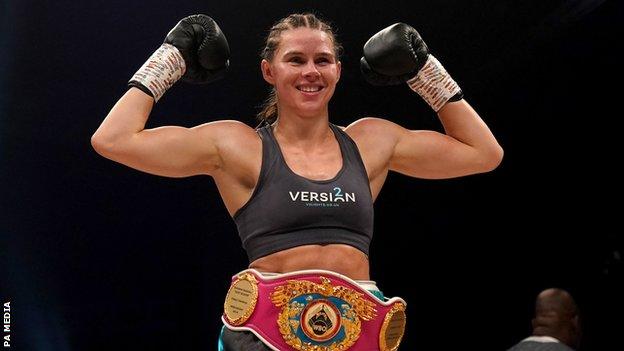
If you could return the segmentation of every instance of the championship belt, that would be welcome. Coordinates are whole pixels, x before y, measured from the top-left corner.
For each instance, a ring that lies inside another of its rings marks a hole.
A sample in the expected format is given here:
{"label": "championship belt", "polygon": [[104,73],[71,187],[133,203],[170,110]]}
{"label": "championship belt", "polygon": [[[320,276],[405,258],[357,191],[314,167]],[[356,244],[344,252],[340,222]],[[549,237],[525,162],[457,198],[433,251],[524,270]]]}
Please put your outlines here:
{"label": "championship belt", "polygon": [[258,338],[273,350],[334,351],[338,350],[369,351],[397,351],[405,330],[406,320],[406,304],[403,299],[396,297],[383,301],[351,279],[334,272],[322,270],[307,270],[275,275],[265,275],[253,269],[247,269],[234,276],[225,300],[222,320],[228,329],[236,331],[244,330],[253,332]]}

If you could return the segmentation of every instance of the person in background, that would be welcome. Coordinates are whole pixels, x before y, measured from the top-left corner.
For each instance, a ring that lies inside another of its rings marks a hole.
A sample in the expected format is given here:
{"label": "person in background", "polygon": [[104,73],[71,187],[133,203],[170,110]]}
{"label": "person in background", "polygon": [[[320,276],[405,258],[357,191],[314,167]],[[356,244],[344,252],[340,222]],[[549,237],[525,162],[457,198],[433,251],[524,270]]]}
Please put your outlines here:
{"label": "person in background", "polygon": [[508,351],[572,351],[577,350],[580,344],[581,336],[581,330],[579,313],[577,305],[571,295],[565,290],[554,288],[550,288],[539,293],[536,299],[535,306],[535,316],[532,321],[533,332],[531,336],[526,338],[509,349]]}

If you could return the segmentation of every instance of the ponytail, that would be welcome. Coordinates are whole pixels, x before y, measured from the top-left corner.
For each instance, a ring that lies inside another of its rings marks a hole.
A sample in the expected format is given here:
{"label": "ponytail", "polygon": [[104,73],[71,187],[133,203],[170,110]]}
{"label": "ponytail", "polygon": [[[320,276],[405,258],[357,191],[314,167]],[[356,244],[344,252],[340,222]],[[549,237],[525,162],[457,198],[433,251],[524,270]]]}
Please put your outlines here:
{"label": "ponytail", "polygon": [[259,127],[265,124],[269,125],[274,123],[278,116],[278,101],[276,91],[274,87],[272,87],[268,97],[261,106],[261,110],[256,116],[257,120],[260,122]]}

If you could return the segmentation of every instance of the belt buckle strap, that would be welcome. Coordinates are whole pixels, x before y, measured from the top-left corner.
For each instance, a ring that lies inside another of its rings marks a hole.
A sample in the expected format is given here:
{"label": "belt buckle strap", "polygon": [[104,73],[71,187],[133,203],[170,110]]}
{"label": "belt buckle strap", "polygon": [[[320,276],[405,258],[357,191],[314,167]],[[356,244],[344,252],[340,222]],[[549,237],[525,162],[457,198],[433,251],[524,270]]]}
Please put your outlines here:
{"label": "belt buckle strap", "polygon": [[289,280],[284,284],[277,287],[271,294],[271,300],[276,307],[281,308],[278,320],[279,329],[286,343],[298,350],[303,350],[312,346],[318,346],[320,350],[325,347],[329,350],[346,350],[356,342],[361,332],[361,320],[369,321],[377,315],[374,303],[362,298],[363,294],[346,287],[332,284],[331,280],[324,276],[320,276],[321,284],[306,280]]}
{"label": "belt buckle strap", "polygon": [[248,272],[241,272],[232,283],[228,291],[224,304],[224,314],[232,325],[236,326],[240,326],[248,320],[255,309],[258,299],[259,292],[258,285],[258,281],[252,273]]}
{"label": "belt buckle strap", "polygon": [[[370,350],[393,351],[397,349],[405,331],[405,301],[399,298],[393,298],[386,302],[382,301],[350,279],[337,273],[326,271],[303,271],[267,277],[254,270],[246,270],[235,276],[226,298],[223,320],[231,330],[251,330],[266,344],[277,350],[288,348],[306,351],[324,351],[347,350],[353,347],[359,350]],[[256,304],[260,305],[258,312],[254,314]]]}

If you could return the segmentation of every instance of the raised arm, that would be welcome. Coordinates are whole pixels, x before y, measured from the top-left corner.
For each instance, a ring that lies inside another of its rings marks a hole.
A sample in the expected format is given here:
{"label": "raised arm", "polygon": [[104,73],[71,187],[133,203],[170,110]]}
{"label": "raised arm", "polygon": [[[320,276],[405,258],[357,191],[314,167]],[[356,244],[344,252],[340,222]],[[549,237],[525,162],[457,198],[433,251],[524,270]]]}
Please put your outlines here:
{"label": "raised arm", "polygon": [[211,175],[222,166],[222,161],[229,151],[228,144],[235,140],[246,140],[255,137],[255,133],[249,126],[237,121],[226,120],[207,123],[191,128],[168,126],[151,129],[143,129],[153,105],[153,98],[132,87],[115,105],[90,140],[95,150],[104,157],[142,171],[158,175],[172,177],[183,177],[202,174]]}
{"label": "raised arm", "polygon": [[364,56],[361,60],[362,72],[368,81],[376,85],[390,85],[406,83],[416,92],[437,112],[446,134],[430,131],[411,131],[388,121],[376,119],[365,119],[355,124],[362,124],[359,128],[363,130],[374,126],[379,140],[383,138],[382,147],[385,151],[388,169],[396,171],[410,176],[424,178],[448,178],[489,171],[497,167],[502,159],[503,151],[488,127],[473,108],[464,100],[462,91],[436,58],[429,54],[428,48],[416,30],[410,26],[402,23],[397,23],[375,34],[364,46]]}
{"label": "raised arm", "polygon": [[180,78],[193,83],[205,83],[221,78],[228,66],[229,49],[225,37],[215,22],[205,15],[194,15],[183,19],[169,32],[164,43],[146,62],[129,81],[130,88],[114,106],[92,137],[92,144],[96,151],[105,157],[143,171],[164,176],[179,177],[201,174],[209,174],[220,167],[219,145],[217,135],[223,136],[229,132],[245,132],[245,124],[233,121],[222,121],[209,123],[192,128],[170,126],[151,129],[144,129],[154,103]]}

